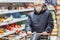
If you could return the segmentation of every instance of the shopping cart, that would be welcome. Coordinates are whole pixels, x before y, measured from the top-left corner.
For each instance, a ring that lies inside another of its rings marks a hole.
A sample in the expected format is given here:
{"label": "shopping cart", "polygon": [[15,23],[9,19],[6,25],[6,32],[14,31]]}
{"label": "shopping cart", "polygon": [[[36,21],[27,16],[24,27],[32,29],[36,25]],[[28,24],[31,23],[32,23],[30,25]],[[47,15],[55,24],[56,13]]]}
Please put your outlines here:
{"label": "shopping cart", "polygon": [[29,37],[31,38],[27,40],[50,40],[50,35],[49,34],[45,35],[43,35],[40,33],[32,33],[32,37]]}

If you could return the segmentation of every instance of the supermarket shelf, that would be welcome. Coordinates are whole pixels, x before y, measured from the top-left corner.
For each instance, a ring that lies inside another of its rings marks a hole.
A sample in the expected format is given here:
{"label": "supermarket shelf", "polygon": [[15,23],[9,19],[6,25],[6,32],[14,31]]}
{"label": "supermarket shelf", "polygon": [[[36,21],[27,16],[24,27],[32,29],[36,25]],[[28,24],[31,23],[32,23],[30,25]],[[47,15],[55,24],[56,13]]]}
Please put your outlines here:
{"label": "supermarket shelf", "polygon": [[[16,32],[16,28],[14,31],[10,31],[6,32],[5,33],[0,35],[0,39],[1,38],[5,36],[7,36]],[[24,29],[25,28],[18,28],[18,31],[20,31]]]}
{"label": "supermarket shelf", "polygon": [[58,34],[56,33],[51,33],[54,34]]}
{"label": "supermarket shelf", "polygon": [[48,10],[55,10],[55,8],[48,8]]}
{"label": "supermarket shelf", "polygon": [[28,36],[25,34],[21,36],[17,36],[14,38],[19,39],[23,37]]}
{"label": "supermarket shelf", "polygon": [[28,17],[24,17],[26,18],[22,18],[14,19],[8,22],[4,22],[0,23],[0,26],[6,25],[14,23],[25,20],[27,20]]}
{"label": "supermarket shelf", "polygon": [[47,6],[48,10],[55,10],[55,9],[53,5],[49,5]]}
{"label": "supermarket shelf", "polygon": [[27,9],[17,10],[0,10],[0,14],[4,14],[11,13],[22,12],[29,11],[33,11],[35,9],[33,8],[29,8],[31,9]]}
{"label": "supermarket shelf", "polygon": [[1,38],[8,35],[15,33],[15,31],[8,31],[10,32],[5,32],[5,33],[0,35],[0,39]]}
{"label": "supermarket shelf", "polygon": [[48,10],[55,10],[55,8],[48,8]]}
{"label": "supermarket shelf", "polygon": [[11,0],[13,1],[9,0],[0,0],[0,3],[8,3],[19,2],[34,2],[36,0],[31,1],[33,0]]}
{"label": "supermarket shelf", "polygon": [[[40,1],[38,0],[32,0],[34,1],[30,0],[17,0],[19,1],[15,0],[10,1],[12,0],[0,0],[0,3],[13,3],[20,2],[18,3],[22,2],[20,3],[24,2],[27,3],[25,2],[32,3]],[[45,3],[45,1],[41,0],[41,2]]]}
{"label": "supermarket shelf", "polygon": [[36,0],[31,1],[33,0],[20,0],[20,2],[33,2],[33,4]]}
{"label": "supermarket shelf", "polygon": [[51,32],[51,36],[57,36],[59,34],[57,32],[53,32],[52,34]]}
{"label": "supermarket shelf", "polygon": [[7,32],[3,34],[0,35],[0,39],[1,38],[5,36],[15,33],[15,31],[10,31],[8,32]]}

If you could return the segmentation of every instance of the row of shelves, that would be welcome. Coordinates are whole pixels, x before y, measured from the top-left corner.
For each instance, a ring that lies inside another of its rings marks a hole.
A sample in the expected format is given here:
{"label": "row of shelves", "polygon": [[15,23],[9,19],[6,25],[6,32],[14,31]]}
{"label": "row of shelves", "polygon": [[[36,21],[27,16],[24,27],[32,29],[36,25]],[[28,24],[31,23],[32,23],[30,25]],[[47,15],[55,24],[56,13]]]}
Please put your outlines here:
{"label": "row of shelves", "polygon": [[[5,37],[3,36],[8,36],[9,35],[17,32],[17,30],[20,31],[24,29],[25,29],[25,27],[21,27],[19,28],[14,28],[14,30],[8,30],[2,34],[0,34],[0,38]],[[8,22],[4,22],[0,24],[0,26],[11,24],[21,21],[27,20],[28,17],[24,17],[26,18],[22,18],[18,19],[20,18],[14,19]],[[19,37],[20,38],[24,37],[25,36],[27,35],[25,34],[22,36],[16,36],[15,38]]]}
{"label": "row of shelves", "polygon": [[[22,12],[33,11],[35,9],[33,8],[28,8],[30,9],[26,9],[18,10],[0,10],[0,14],[6,14],[11,13]],[[53,9],[49,8],[48,10],[55,10],[53,7]]]}
{"label": "row of shelves", "polygon": [[11,0],[13,1],[9,0],[0,0],[0,3],[8,3],[19,2],[31,2],[29,3],[40,2],[38,1],[45,3],[45,0],[32,0],[34,1],[30,0]]}
{"label": "row of shelves", "polygon": [[16,32],[16,29],[19,31],[20,31],[26,28],[21,27],[23,28],[16,28],[15,30],[11,31],[8,31],[2,34],[0,34],[0,38],[5,37],[3,36],[7,36]]}
{"label": "row of shelves", "polygon": [[18,2],[35,2],[36,0],[31,1],[33,0],[11,0],[13,1],[9,0],[0,0],[0,4],[1,2],[5,3],[9,3]]}
{"label": "row of shelves", "polygon": [[29,18],[27,17],[23,18],[20,18],[19,20],[19,18],[11,20],[12,21],[5,22],[1,22],[0,25],[1,26],[10,24],[15,23],[21,21],[27,20]]}
{"label": "row of shelves", "polygon": [[33,11],[35,9],[33,8],[29,8],[31,9],[27,9],[17,10],[0,10],[0,14],[4,14],[11,13],[22,12],[29,11]]}
{"label": "row of shelves", "polygon": [[[4,14],[13,13],[20,12],[33,11],[35,9],[33,8],[27,8],[27,9],[15,10],[0,10],[0,14]],[[15,19],[15,18],[10,21],[6,22],[2,22],[1,21],[0,26],[2,26],[14,23],[21,21],[27,20],[28,17],[24,17],[26,18],[19,18]],[[0,0],[0,3],[11,3],[20,2],[18,3],[22,2],[20,3],[25,2],[29,2],[27,3],[31,2],[35,2],[31,0]],[[0,34],[0,38],[5,37],[3,36],[8,36],[8,35],[16,33],[16,30],[20,31],[26,28],[21,27],[23,28],[15,28],[15,30],[4,32],[6,33]],[[17,36],[14,38],[18,39],[23,37],[27,35],[25,34],[21,36]]]}
{"label": "row of shelves", "polygon": [[[60,38],[60,31],[59,31],[60,30],[60,0],[57,0],[57,24],[58,24],[58,38]],[[58,40],[60,40],[58,39]]]}
{"label": "row of shelves", "polygon": [[[26,9],[14,10],[0,10],[0,14],[5,14],[12,13],[25,12],[30,11],[34,11],[34,8],[26,8]],[[28,17],[23,17],[25,18],[14,18],[11,20],[7,22],[0,22],[1,23],[0,26],[2,26],[14,23],[22,21],[27,20]],[[20,31],[24,29],[25,29],[24,26],[22,24],[23,27],[21,28],[15,28],[14,30],[5,32],[2,34],[0,34],[0,38],[5,37],[3,36],[8,36],[8,35],[16,33],[17,30]],[[19,1],[15,0],[11,1],[12,0],[7,0],[9,1],[5,0],[2,0],[2,1],[6,2],[6,1],[9,3],[12,2],[20,2],[20,0]],[[18,36],[14,37],[18,39],[23,37],[27,35],[26,34],[22,34],[22,36]],[[24,1],[25,2],[26,2],[26,0]],[[30,2],[29,0],[28,2]],[[1,1],[0,2],[1,4]],[[23,1],[22,1],[22,2],[23,2]]]}

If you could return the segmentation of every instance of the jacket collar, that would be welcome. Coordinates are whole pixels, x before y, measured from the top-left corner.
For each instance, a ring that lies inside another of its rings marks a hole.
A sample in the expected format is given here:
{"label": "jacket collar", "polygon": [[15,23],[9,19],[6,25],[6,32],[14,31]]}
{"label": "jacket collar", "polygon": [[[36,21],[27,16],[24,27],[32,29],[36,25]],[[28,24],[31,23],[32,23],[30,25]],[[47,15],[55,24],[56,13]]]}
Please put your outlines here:
{"label": "jacket collar", "polygon": [[39,13],[35,10],[34,9],[34,14],[37,15],[44,14],[42,13],[46,12],[46,10],[42,11],[42,9]]}

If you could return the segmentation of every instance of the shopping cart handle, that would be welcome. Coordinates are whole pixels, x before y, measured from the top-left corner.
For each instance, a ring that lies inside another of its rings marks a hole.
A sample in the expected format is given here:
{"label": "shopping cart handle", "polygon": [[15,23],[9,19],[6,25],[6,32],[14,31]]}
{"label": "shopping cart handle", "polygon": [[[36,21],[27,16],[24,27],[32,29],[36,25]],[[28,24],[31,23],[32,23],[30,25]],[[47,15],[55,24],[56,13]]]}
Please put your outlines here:
{"label": "shopping cart handle", "polygon": [[[41,33],[37,33],[37,34],[44,35]],[[48,32],[46,35],[50,35]],[[32,34],[36,34],[36,33],[32,33]]]}

